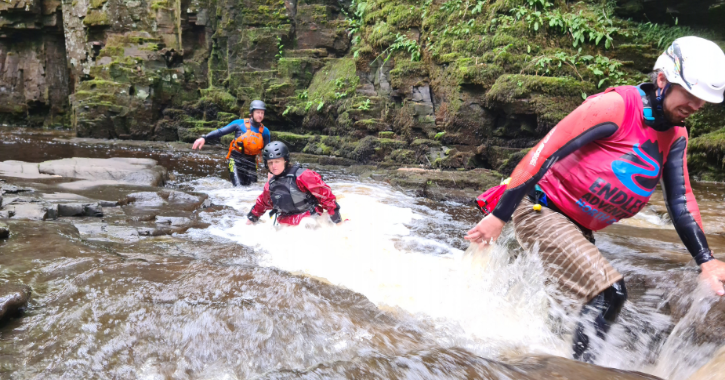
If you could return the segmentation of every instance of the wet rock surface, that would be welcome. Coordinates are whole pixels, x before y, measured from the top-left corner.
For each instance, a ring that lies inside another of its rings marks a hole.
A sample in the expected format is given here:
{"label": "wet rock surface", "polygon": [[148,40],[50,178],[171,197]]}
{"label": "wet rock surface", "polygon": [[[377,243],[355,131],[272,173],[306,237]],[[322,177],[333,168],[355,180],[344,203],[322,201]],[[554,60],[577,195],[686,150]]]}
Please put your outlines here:
{"label": "wet rock surface", "polygon": [[32,292],[30,287],[24,285],[8,283],[0,285],[0,322],[2,322],[9,318],[16,317],[20,315],[26,307],[31,297]]}
{"label": "wet rock surface", "polygon": [[[80,188],[87,188],[96,185],[106,185],[121,184],[143,186],[162,186],[168,177],[168,173],[164,167],[157,165],[156,160],[137,158],[124,158],[116,157],[107,159],[89,158],[76,158],[63,159],[47,161],[39,163],[31,163],[19,161],[6,161],[0,162],[0,175],[10,177],[31,179],[66,178],[82,180]],[[3,185],[3,193],[16,193],[24,190]],[[79,188],[79,182],[73,182],[66,185],[70,187]]]}
{"label": "wet rock surface", "polygon": [[503,178],[502,174],[483,169],[479,169],[468,171],[448,171],[417,169],[405,169],[392,170],[386,173],[372,174],[372,178],[388,181],[391,185],[414,191],[417,196],[421,196],[438,201],[447,200],[452,200],[465,203],[472,202],[481,193],[490,187],[498,185]]}
{"label": "wet rock surface", "polygon": [[10,230],[8,225],[6,223],[0,222],[0,239],[6,239],[8,238],[10,234]]}
{"label": "wet rock surface", "polygon": [[520,359],[513,363],[506,363],[480,358],[472,358],[468,352],[458,349],[443,349],[437,350],[418,352],[399,357],[392,361],[387,358],[371,356],[352,362],[339,362],[317,366],[300,372],[282,371],[265,375],[262,379],[308,379],[331,378],[355,378],[361,374],[371,374],[370,368],[375,368],[374,375],[381,378],[393,378],[402,374],[413,377],[426,378],[478,378],[494,380],[516,379],[521,380],[547,379],[568,380],[597,380],[602,379],[625,380],[656,380],[661,378],[645,374],[602,368],[557,357],[538,356]]}
{"label": "wet rock surface", "polygon": [[39,172],[43,174],[56,175],[63,177],[99,181],[115,181],[120,184],[128,184],[144,186],[162,186],[167,177],[167,172],[165,168],[158,166],[156,161],[149,159],[127,158],[94,159],[90,158],[72,158],[42,162],[38,166]]}
{"label": "wet rock surface", "polygon": [[100,202],[95,204],[87,203],[58,204],[58,216],[86,216],[103,217],[103,211]]}

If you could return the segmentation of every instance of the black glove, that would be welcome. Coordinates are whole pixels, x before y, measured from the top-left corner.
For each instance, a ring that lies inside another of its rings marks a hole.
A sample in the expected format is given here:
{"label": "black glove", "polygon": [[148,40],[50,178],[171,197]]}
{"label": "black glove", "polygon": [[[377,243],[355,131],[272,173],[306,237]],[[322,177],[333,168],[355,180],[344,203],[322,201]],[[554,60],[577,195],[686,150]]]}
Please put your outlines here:
{"label": "black glove", "polygon": [[259,218],[260,217],[255,216],[251,211],[247,214],[247,218],[254,223],[258,222]]}
{"label": "black glove", "polygon": [[339,213],[340,208],[339,203],[338,205],[335,201],[336,207],[334,211],[330,216],[331,221],[336,224],[342,222],[342,220],[340,212]]}

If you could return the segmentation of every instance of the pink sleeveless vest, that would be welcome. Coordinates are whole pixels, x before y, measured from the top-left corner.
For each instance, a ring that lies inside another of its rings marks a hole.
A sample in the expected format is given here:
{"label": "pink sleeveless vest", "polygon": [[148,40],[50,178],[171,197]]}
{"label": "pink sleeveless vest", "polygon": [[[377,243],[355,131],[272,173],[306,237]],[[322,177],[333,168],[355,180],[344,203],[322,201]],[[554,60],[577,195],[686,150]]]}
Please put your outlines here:
{"label": "pink sleeveless vest", "polygon": [[[550,200],[565,214],[583,226],[592,230],[599,230],[621,219],[633,216],[645,206],[659,181],[664,163],[675,137],[686,133],[683,127],[675,127],[663,132],[659,132],[643,124],[643,105],[639,88],[632,86],[622,86],[609,89],[605,92],[615,91],[622,96],[626,108],[622,124],[612,136],[588,144],[553,165],[538,183]],[[600,95],[591,96],[587,101]]]}

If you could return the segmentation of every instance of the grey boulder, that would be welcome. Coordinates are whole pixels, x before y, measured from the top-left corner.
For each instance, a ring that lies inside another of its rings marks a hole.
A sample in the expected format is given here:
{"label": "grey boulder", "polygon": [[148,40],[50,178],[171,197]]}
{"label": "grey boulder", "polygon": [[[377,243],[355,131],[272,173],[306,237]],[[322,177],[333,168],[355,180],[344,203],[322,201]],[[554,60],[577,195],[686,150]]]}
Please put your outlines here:
{"label": "grey boulder", "polygon": [[25,308],[30,299],[32,293],[31,288],[25,285],[15,284],[5,284],[0,286],[0,320],[5,318],[14,316]]}

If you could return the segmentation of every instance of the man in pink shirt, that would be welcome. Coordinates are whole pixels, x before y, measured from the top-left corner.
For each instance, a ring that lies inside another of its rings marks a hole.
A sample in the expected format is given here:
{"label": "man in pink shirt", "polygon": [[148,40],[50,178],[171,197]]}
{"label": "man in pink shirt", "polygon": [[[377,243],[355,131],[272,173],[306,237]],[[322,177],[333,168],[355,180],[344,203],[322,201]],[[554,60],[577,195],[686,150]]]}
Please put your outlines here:
{"label": "man in pink shirt", "polygon": [[[702,271],[701,276],[718,295],[724,295],[725,263],[713,257],[704,234],[699,210],[690,185],[686,162],[687,132],[681,123],[708,102],[721,103],[725,87],[725,53],[713,42],[697,37],[684,37],[676,40],[658,59],[654,68],[653,83],[612,88],[589,98],[551,130],[524,158],[515,169],[506,191],[493,211],[467,233],[466,239],[485,245],[498,238],[505,223],[513,219],[517,239],[526,250],[537,244],[538,252],[552,279],[564,293],[585,305],[581,314],[594,313],[594,331],[602,339],[616,319],[627,297],[623,276],[603,257],[594,244],[592,231],[599,230],[621,219],[633,216],[644,207],[659,182],[662,186],[669,214],[680,237]],[[580,323],[574,333],[574,358],[590,362],[595,360],[584,324]]]}

